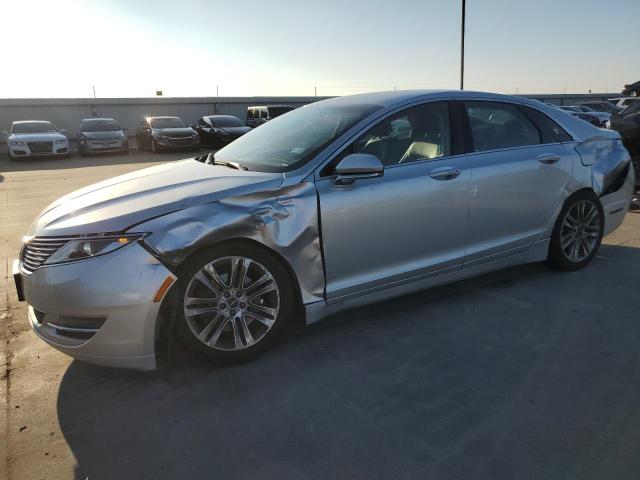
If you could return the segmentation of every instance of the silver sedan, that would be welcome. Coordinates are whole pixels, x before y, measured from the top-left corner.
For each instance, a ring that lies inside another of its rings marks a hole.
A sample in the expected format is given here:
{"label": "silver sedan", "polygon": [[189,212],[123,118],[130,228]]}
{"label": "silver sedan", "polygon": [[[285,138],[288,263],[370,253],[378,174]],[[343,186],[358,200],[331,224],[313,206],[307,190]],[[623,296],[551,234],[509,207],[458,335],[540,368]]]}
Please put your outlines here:
{"label": "silver sedan", "polygon": [[217,153],[134,172],[76,191],[51,204],[31,225],[14,271],[19,295],[29,303],[29,320],[35,333],[46,342],[73,357],[98,364],[143,369],[155,368],[157,355],[175,340],[191,351],[217,362],[241,362],[265,350],[294,321],[314,322],[331,313],[518,264],[545,261],[567,271],[582,268],[592,260],[604,236],[621,225],[632,196],[634,171],[618,133],[599,129],[556,109],[528,99],[453,90],[373,93],[325,100],[294,110],[241,137]]}

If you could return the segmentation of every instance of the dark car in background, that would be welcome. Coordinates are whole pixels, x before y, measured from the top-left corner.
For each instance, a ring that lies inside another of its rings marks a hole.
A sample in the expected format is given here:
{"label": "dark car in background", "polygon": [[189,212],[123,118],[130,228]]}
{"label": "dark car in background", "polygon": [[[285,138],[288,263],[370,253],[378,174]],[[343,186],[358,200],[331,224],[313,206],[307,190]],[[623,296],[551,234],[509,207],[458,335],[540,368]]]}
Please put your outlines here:
{"label": "dark car in background", "polygon": [[246,126],[239,118],[229,115],[212,115],[201,117],[197,122],[191,126],[199,135],[201,145],[216,147],[221,147],[226,145],[250,131],[251,127]]}
{"label": "dark car in background", "polygon": [[295,109],[295,107],[288,105],[273,105],[269,106],[252,106],[247,108],[247,126],[254,128],[267,122],[283,114]]}
{"label": "dark car in background", "polygon": [[607,101],[590,101],[588,102],[581,102],[577,105],[582,105],[587,106],[597,111],[601,112],[616,113],[620,112],[621,108],[617,106],[611,102]]}
{"label": "dark car in background", "polygon": [[117,121],[111,118],[90,118],[82,119],[77,138],[79,153],[84,156],[91,153],[114,152],[128,153],[128,141],[126,133],[126,129],[122,128]]}
{"label": "dark car in background", "polygon": [[155,153],[164,150],[198,150],[200,146],[200,140],[197,132],[186,124],[180,117],[170,116],[159,116],[155,117],[146,117],[141,123],[136,132],[136,141],[139,150],[150,150]]}
{"label": "dark car in background", "polygon": [[621,112],[617,114],[613,114],[607,124],[607,128],[617,131],[620,135],[624,145],[630,153],[635,168],[636,180],[636,187],[640,189],[640,100],[629,106]]}

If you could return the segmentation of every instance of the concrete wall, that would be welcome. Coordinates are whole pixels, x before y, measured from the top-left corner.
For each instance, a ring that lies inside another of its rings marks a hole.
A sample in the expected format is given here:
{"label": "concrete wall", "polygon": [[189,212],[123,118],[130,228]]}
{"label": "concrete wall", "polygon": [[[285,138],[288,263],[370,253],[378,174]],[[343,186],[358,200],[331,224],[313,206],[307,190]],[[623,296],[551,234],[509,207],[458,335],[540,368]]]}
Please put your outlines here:
{"label": "concrete wall", "polygon": [[[130,136],[134,135],[137,126],[145,116],[156,115],[169,115],[180,116],[186,123],[192,123],[202,116],[216,114],[230,114],[246,120],[246,107],[255,105],[284,104],[300,106],[329,97],[205,97],[183,98],[152,97],[152,98],[85,99],[0,99],[0,130],[8,130],[12,121],[19,120],[50,120],[59,128],[67,130],[67,134],[70,139],[75,139],[81,118],[93,117],[92,112],[97,116],[115,118],[124,127],[128,127]],[[600,100],[617,96],[619,94],[550,94],[548,95],[522,95],[527,97],[561,105],[568,105],[587,100]],[[0,138],[0,142],[4,142],[5,138]]]}

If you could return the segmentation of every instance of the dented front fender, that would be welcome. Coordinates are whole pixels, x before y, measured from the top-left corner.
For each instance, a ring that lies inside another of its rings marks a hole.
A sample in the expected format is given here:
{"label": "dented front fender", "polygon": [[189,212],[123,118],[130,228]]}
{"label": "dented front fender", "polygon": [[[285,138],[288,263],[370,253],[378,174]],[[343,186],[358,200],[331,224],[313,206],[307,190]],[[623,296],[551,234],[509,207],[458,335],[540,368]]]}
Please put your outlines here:
{"label": "dented front fender", "polygon": [[256,241],[275,252],[287,262],[296,277],[300,290],[302,303],[306,304],[324,299],[325,280],[320,243],[317,194],[314,183],[304,182],[293,185],[225,198],[217,201],[188,208],[154,219],[136,226],[135,231],[151,232],[144,240],[162,256],[165,261],[176,268],[192,253],[215,245],[223,241],[237,239],[248,239]]}

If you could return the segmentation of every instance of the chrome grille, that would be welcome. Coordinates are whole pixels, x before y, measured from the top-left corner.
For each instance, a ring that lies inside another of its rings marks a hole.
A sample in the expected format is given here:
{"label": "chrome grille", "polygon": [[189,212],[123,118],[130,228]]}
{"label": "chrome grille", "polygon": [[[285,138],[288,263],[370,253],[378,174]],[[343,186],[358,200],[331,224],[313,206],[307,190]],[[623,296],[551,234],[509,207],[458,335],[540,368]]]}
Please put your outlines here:
{"label": "chrome grille", "polygon": [[26,273],[31,273],[34,271],[56,251],[69,241],[72,237],[34,237],[26,243],[23,247],[21,255],[22,267]]}

